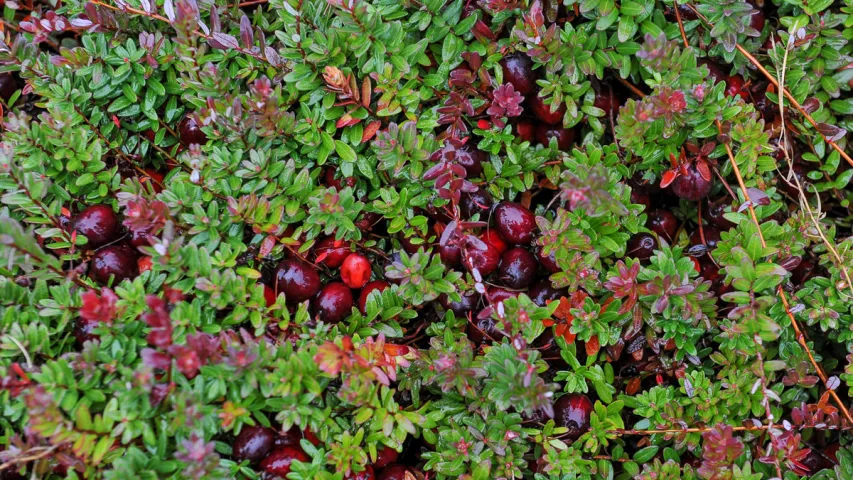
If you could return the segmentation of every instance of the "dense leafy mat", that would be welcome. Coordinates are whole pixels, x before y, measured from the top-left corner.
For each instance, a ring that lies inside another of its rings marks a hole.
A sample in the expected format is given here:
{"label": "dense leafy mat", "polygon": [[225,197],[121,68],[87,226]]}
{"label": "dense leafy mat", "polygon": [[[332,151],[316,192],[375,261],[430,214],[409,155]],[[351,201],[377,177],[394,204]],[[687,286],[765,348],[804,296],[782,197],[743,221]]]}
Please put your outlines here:
{"label": "dense leafy mat", "polygon": [[853,479],[850,415],[853,241],[847,128],[853,123],[853,4],[828,0],[621,0],[100,0],[5,0],[0,53],[0,255],[0,478],[75,478],[506,479]]}

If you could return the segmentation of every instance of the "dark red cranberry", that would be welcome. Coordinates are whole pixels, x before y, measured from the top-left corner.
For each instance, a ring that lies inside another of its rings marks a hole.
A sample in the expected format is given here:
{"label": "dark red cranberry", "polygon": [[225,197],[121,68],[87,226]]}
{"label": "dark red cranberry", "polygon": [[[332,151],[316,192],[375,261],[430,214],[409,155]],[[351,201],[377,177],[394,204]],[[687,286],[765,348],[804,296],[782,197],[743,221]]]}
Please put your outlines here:
{"label": "dark red cranberry", "polygon": [[791,271],[791,282],[796,286],[801,286],[808,280],[814,276],[817,268],[816,262],[811,258],[803,258],[797,267]]}
{"label": "dark red cranberry", "polygon": [[643,205],[646,211],[650,210],[651,204],[651,199],[649,194],[643,191],[636,189],[632,188],[631,195],[631,203],[634,204]]}
{"label": "dark red cranberry", "polygon": [[554,288],[550,280],[544,279],[533,284],[530,288],[527,294],[530,299],[537,305],[544,308],[550,301],[557,300],[564,296],[568,297],[568,290],[565,288],[560,289]]}
{"label": "dark red cranberry", "polygon": [[535,216],[526,208],[519,204],[505,201],[500,203],[496,208],[494,214],[496,228],[503,238],[512,244],[529,244],[533,237],[533,233],[536,227]]}
{"label": "dark red cranberry", "polygon": [[462,256],[462,261],[463,265],[467,270],[472,271],[476,268],[482,277],[486,277],[497,269],[500,261],[500,252],[493,246],[484,242],[480,241],[478,242],[468,242],[468,245],[463,249]]}
{"label": "dark red cranberry", "polygon": [[129,243],[132,246],[136,248],[152,246],[154,239],[151,234],[148,230],[132,230],[130,234]]}
{"label": "dark red cranberry", "polygon": [[498,342],[506,336],[499,331],[495,320],[490,316],[483,318],[479,318],[479,316],[474,316],[473,323],[469,322],[467,326],[467,333],[468,339],[476,345],[481,345],[485,342],[491,343],[492,340]]}
{"label": "dark red cranberry", "polygon": [[274,446],[275,432],[271,429],[258,426],[251,426],[245,425],[233,442],[233,457],[238,461],[248,460],[253,464],[260,462],[263,458],[267,456]]}
{"label": "dark red cranberry", "polygon": [[12,96],[18,89],[18,83],[14,73],[10,72],[0,74],[0,97],[6,102],[8,102]]}
{"label": "dark red cranberry", "polygon": [[499,277],[502,283],[508,287],[516,289],[526,288],[535,278],[538,265],[535,257],[532,253],[525,249],[520,247],[516,247],[509,250],[502,255],[499,270]]}
{"label": "dark red cranberry", "polygon": [[370,278],[371,274],[371,267],[369,259],[365,256],[359,253],[351,253],[343,262],[340,273],[343,281],[349,288],[358,289],[366,285]]}
{"label": "dark red cranberry", "polygon": [[766,17],[763,11],[759,10],[751,16],[750,22],[750,26],[759,32],[762,32],[766,22]]}
{"label": "dark red cranberry", "polygon": [[273,289],[266,285],[263,285],[263,292],[266,306],[271,307],[276,301],[276,295]]}
{"label": "dark red cranberry", "polygon": [[748,91],[744,87],[745,83],[743,78],[739,75],[733,75],[726,78],[726,84],[727,86],[725,92],[727,96],[733,97],[736,95],[740,96],[742,99],[747,100],[749,95]]}
{"label": "dark red cranberry", "polygon": [[590,419],[593,407],[593,404],[587,396],[582,394],[573,393],[560,397],[554,405],[554,419],[557,426],[568,428],[567,436],[572,439],[576,439],[588,431],[590,426]]}
{"label": "dark red cranberry", "polygon": [[362,289],[359,295],[358,302],[358,307],[362,314],[366,314],[366,304],[368,297],[371,292],[376,291],[381,292],[390,287],[390,285],[388,282],[381,280],[376,280],[367,283]]}
{"label": "dark red cranberry", "polygon": [[503,70],[504,81],[513,85],[515,91],[526,97],[536,89],[536,75],[533,69],[533,63],[529,56],[521,52],[517,52],[503,58],[500,63]]}
{"label": "dark red cranberry", "polygon": [[95,249],[113,241],[118,238],[120,231],[118,218],[114,211],[108,205],[94,205],[87,208],[78,214],[74,220],[74,228],[78,234],[86,236],[88,241],[87,247],[91,249]]}
{"label": "dark red cranberry", "polygon": [[516,136],[522,140],[522,141],[526,141],[531,143],[535,141],[536,126],[534,122],[530,120],[526,119],[522,119],[516,123],[515,128]]}
{"label": "dark red cranberry", "polygon": [[492,286],[487,289],[486,295],[491,305],[496,305],[499,303],[501,303],[510,298],[517,298],[520,293],[521,292],[509,290],[496,286]]}
{"label": "dark red cranberry", "polygon": [[724,214],[731,211],[730,205],[722,202],[711,202],[707,202],[705,212],[703,212],[706,219],[715,226],[723,230],[728,230],[734,227],[733,223],[724,217]]}
{"label": "dark red cranberry", "polygon": [[364,470],[357,472],[351,472],[343,478],[346,480],[375,480],[376,478],[373,467],[370,465],[366,465]]}
{"label": "dark red cranberry", "polygon": [[300,443],[303,438],[307,440],[315,446],[319,446],[321,442],[313,432],[309,429],[301,430],[295,426],[289,430],[276,436],[274,444],[276,448],[281,447],[290,447],[301,448]]}
{"label": "dark red cranberry", "polygon": [[317,319],[326,323],[337,323],[346,318],[351,312],[353,304],[353,297],[352,292],[348,286],[340,282],[330,282],[323,287],[313,302],[314,314]]}
{"label": "dark red cranberry", "polygon": [[620,105],[620,101],[610,88],[605,88],[595,94],[594,106],[603,110],[606,116],[615,116],[618,112]]}
{"label": "dark red cranberry", "polygon": [[359,218],[356,220],[355,225],[359,230],[366,233],[370,233],[376,227],[383,218],[382,216],[374,212],[362,212]]}
{"label": "dark red cranberry", "polygon": [[326,186],[334,188],[336,191],[340,191],[347,187],[355,187],[356,183],[356,179],[353,177],[336,178],[337,168],[329,165],[324,172],[324,178]]}
{"label": "dark red cranberry", "polygon": [[460,211],[464,219],[470,219],[476,214],[480,215],[479,219],[486,222],[493,205],[493,200],[491,195],[486,189],[480,188],[474,192],[462,192],[459,205]]}
{"label": "dark red cranberry", "polygon": [[311,459],[300,449],[292,447],[282,447],[274,450],[261,461],[260,467],[264,472],[284,479],[291,472],[291,466],[294,461],[307,462]]}
{"label": "dark red cranberry", "polygon": [[137,262],[137,253],[128,247],[120,246],[109,246],[100,249],[93,256],[89,270],[89,276],[98,283],[107,284],[111,276],[114,277],[114,284],[117,284],[124,280],[134,278],[139,274]]}
{"label": "dark red cranberry", "polygon": [[314,245],[314,252],[316,256],[316,262],[331,268],[337,268],[341,266],[348,255],[352,253],[347,242],[341,240],[337,240],[333,237],[325,237]]}
{"label": "dark red cranberry", "polygon": [[451,268],[458,266],[461,262],[461,249],[456,245],[449,244],[438,247],[438,251],[441,261],[446,267]]}
{"label": "dark red cranberry", "polygon": [[407,480],[407,474],[413,472],[409,468],[403,465],[399,464],[390,464],[381,470],[377,476],[377,480]]}
{"label": "dark red cranberry", "polygon": [[[715,227],[709,225],[703,227],[700,236],[700,231],[698,228],[691,234],[690,239],[691,245],[705,245],[709,252],[714,250],[721,239],[720,230]],[[701,240],[704,235],[704,242]]]}
{"label": "dark red cranberry", "polygon": [[320,278],[314,266],[297,259],[284,259],[277,267],[274,274],[274,290],[277,292],[284,292],[287,301],[292,302],[300,302],[311,298],[320,290]]}
{"label": "dark red cranberry", "polygon": [[399,456],[399,452],[392,448],[387,446],[382,446],[382,448],[377,449],[377,455],[376,459],[373,463],[373,466],[378,469],[384,468],[387,466],[396,462]]}
{"label": "dark red cranberry", "polygon": [[95,341],[99,339],[99,336],[94,331],[101,323],[96,320],[89,320],[81,318],[78,318],[75,323],[73,331],[73,334],[78,344],[82,346],[87,341]]}
{"label": "dark red cranberry", "polygon": [[480,300],[480,296],[477,292],[460,293],[461,300],[457,302],[450,301],[447,295],[443,294],[439,297],[439,301],[443,308],[453,311],[457,317],[464,316],[476,308]]}
{"label": "dark red cranberry", "polygon": [[[425,241],[418,236],[406,236],[401,233],[398,238],[403,249],[404,250],[411,255],[417,253],[421,248],[425,249],[429,248],[429,243]],[[415,238],[419,239],[419,243],[412,242]]]}
{"label": "dark red cranberry", "polygon": [[468,179],[482,176],[483,170],[482,164],[488,161],[488,157],[487,153],[479,150],[470,138],[469,141],[456,149],[456,162],[466,170],[466,177]]}
{"label": "dark red cranberry", "polygon": [[657,242],[654,236],[650,234],[641,232],[636,234],[628,241],[626,255],[627,256],[643,260],[651,257],[657,247]]}
{"label": "dark red cranberry", "polygon": [[691,164],[686,167],[686,172],[682,173],[672,182],[671,187],[674,194],[683,199],[691,201],[698,201],[707,196],[711,189],[712,185],[712,179],[705,179],[695,166]]}
{"label": "dark red cranberry", "polygon": [[728,76],[724,71],[717,63],[704,59],[700,59],[698,63],[701,65],[705,65],[709,70],[709,74],[708,78],[714,83],[724,82]]}
{"label": "dark red cranberry", "polygon": [[185,146],[188,146],[192,144],[204,145],[207,141],[207,135],[201,130],[200,126],[193,117],[192,115],[186,115],[179,124],[178,129],[181,143]]}
{"label": "dark red cranberry", "polygon": [[557,263],[555,249],[554,251],[553,247],[548,255],[544,255],[544,247],[536,247],[536,256],[538,260],[540,265],[547,271],[551,273],[557,273],[561,270]]}
{"label": "dark red cranberry", "polygon": [[647,223],[647,228],[658,234],[662,238],[670,242],[674,239],[678,228],[678,219],[670,210],[657,209],[649,212]]}
{"label": "dark red cranberry", "polygon": [[708,256],[704,256],[700,262],[700,276],[705,279],[713,281],[721,277],[720,272],[720,267],[713,262]]}
{"label": "dark red cranberry", "polygon": [[498,232],[494,229],[487,229],[478,237],[483,241],[488,244],[496,248],[501,255],[506,252],[509,247],[505,241],[501,237]]}
{"label": "dark red cranberry", "polygon": [[565,104],[560,104],[555,112],[551,112],[551,106],[545,103],[545,100],[537,95],[532,95],[531,102],[531,107],[534,114],[539,120],[550,125],[556,125],[562,123],[566,110]]}
{"label": "dark red cranberry", "polygon": [[552,138],[556,139],[557,149],[563,151],[567,151],[571,148],[574,138],[574,132],[572,129],[568,129],[557,126],[553,126],[544,124],[540,124],[536,129],[536,138],[537,142],[545,146],[549,145]]}

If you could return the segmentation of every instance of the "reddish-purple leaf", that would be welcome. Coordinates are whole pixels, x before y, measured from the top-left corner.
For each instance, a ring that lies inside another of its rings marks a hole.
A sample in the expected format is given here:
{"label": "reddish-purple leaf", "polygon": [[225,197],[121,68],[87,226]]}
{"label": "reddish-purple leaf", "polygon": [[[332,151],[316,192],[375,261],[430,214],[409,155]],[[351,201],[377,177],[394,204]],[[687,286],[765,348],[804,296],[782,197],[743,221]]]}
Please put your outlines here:
{"label": "reddish-purple leaf", "polygon": [[240,24],[240,33],[241,39],[243,44],[246,49],[251,49],[254,44],[254,37],[251,22],[248,17],[244,14],[241,19]]}
{"label": "reddish-purple leaf", "polygon": [[223,33],[219,32],[215,32],[212,36],[213,37],[210,42],[211,46],[218,49],[222,49],[227,50],[240,48],[236,38],[228,34]]}
{"label": "reddish-purple leaf", "polygon": [[818,123],[817,128],[819,132],[831,142],[836,142],[843,138],[847,134],[846,130],[833,125],[828,124],[824,123]]}

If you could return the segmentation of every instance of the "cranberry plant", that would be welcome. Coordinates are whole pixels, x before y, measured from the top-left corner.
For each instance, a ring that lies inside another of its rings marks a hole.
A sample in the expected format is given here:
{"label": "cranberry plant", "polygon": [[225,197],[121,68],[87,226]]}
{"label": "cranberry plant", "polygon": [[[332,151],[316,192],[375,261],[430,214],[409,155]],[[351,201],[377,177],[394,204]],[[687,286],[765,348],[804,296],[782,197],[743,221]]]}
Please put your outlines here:
{"label": "cranberry plant", "polygon": [[315,479],[325,480],[528,479],[588,480],[853,478],[853,333],[853,221],[848,131],[853,125],[853,7],[828,0],[577,0],[203,0],[107,0],[22,2],[5,0],[0,33],[0,375],[0,479],[34,478]]}

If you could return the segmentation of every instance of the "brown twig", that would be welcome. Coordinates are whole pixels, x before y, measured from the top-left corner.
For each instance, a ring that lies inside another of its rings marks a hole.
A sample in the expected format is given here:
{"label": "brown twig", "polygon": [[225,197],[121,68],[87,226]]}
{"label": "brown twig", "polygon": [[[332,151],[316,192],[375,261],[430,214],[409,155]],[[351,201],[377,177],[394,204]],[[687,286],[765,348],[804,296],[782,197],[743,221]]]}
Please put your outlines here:
{"label": "brown twig", "polygon": [[618,75],[615,75],[618,81],[624,85],[624,86],[630,90],[636,95],[642,98],[646,95],[637,87],[627,80]]}
{"label": "brown twig", "polygon": [[27,451],[31,452],[42,449],[39,453],[20,457],[11,460],[0,465],[0,472],[21,463],[25,463],[43,458],[51,454],[63,444],[57,444],[48,448],[46,447],[37,447]]}
{"label": "brown twig", "polygon": [[674,9],[681,36],[685,47],[689,47],[689,44],[678,7],[677,0],[673,0]]}

